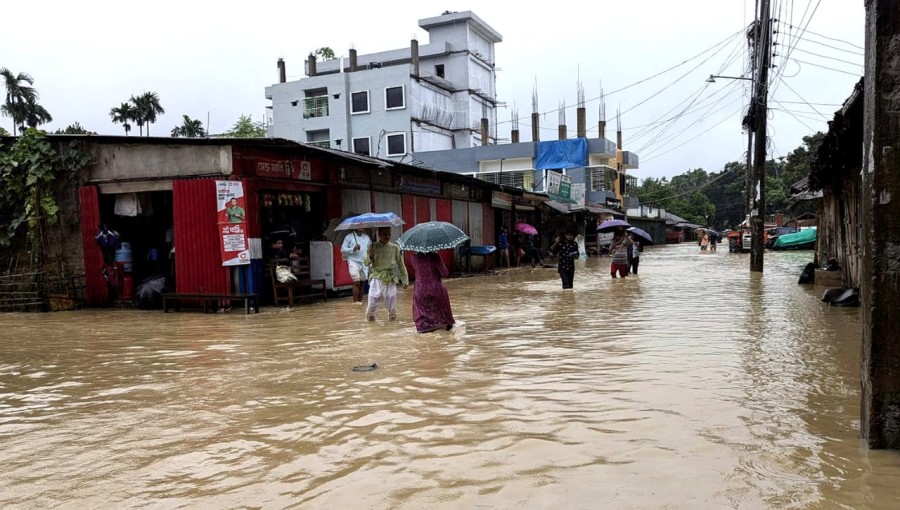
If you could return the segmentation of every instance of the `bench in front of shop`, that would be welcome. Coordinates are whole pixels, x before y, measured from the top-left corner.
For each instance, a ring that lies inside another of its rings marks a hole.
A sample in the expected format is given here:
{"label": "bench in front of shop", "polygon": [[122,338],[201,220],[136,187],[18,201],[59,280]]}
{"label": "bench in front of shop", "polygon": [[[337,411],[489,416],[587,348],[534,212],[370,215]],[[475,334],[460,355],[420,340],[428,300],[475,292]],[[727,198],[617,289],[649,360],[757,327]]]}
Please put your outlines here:
{"label": "bench in front of shop", "polygon": [[[325,279],[318,279],[310,278],[310,267],[309,258],[300,256],[293,264],[292,271],[296,279],[286,282],[279,282],[275,275],[276,265],[272,265],[269,270],[272,284],[274,301],[276,306],[283,301],[289,306],[293,305],[296,297],[314,297],[318,295],[320,288],[323,301],[327,301],[327,283]],[[302,289],[307,287],[310,292],[302,294],[300,293],[295,293],[295,289]],[[281,290],[285,291],[283,296]]]}
{"label": "bench in front of shop", "polygon": [[181,304],[185,301],[199,302],[204,313],[218,310],[220,301],[242,301],[245,313],[249,314],[251,309],[256,313],[259,313],[259,303],[258,294],[252,293],[237,293],[233,294],[215,293],[162,293],[164,313],[167,313],[171,307],[175,312],[180,311]]}

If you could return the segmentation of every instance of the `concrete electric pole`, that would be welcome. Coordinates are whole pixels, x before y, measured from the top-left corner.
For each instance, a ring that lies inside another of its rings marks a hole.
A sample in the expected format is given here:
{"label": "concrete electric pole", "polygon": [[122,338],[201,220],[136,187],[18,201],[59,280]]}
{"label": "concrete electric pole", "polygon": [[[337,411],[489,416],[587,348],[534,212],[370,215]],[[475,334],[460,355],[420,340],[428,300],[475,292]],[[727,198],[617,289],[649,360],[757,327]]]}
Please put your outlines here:
{"label": "concrete electric pole", "polygon": [[766,177],[766,157],[767,139],[766,135],[767,119],[767,85],[771,54],[771,33],[769,0],[761,0],[757,26],[757,72],[753,97],[754,111],[754,134],[755,142],[752,175],[749,188],[756,196],[755,207],[751,207],[750,213],[751,235],[751,272],[763,272],[764,260],[764,245]]}

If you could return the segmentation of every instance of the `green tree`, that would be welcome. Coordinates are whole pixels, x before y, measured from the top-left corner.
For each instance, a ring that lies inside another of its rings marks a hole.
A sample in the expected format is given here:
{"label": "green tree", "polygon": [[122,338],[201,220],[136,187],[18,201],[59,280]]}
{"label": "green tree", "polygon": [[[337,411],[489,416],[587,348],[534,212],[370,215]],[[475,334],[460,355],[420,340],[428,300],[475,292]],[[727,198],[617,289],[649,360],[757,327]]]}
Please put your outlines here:
{"label": "green tree", "polygon": [[781,177],[788,187],[798,181],[809,175],[812,162],[815,160],[819,148],[824,140],[825,134],[821,132],[817,132],[816,134],[803,137],[801,146],[788,154],[784,161],[783,165],[780,169]]}
{"label": "green tree", "polygon": [[5,128],[0,127],[0,137],[7,136],[11,136],[9,132],[4,129]]}
{"label": "green tree", "polygon": [[200,120],[192,119],[187,115],[183,115],[183,124],[180,126],[174,127],[171,132],[171,136],[175,137],[198,138],[206,136],[206,132]]}
{"label": "green tree", "polygon": [[314,53],[317,57],[321,57],[322,60],[330,60],[335,58],[334,51],[329,47],[322,47],[317,49]]}
{"label": "green tree", "polygon": [[654,207],[669,209],[675,194],[674,189],[665,177],[658,179],[651,177],[644,178],[640,186],[632,189],[632,193],[643,203],[648,204]]}
{"label": "green tree", "polygon": [[715,208],[715,217],[710,220],[709,226],[723,228],[737,226],[743,219],[746,212],[747,203],[746,194],[746,165],[738,162],[728,162],[721,172],[709,174],[709,183],[704,189],[704,193],[709,199]]}
{"label": "green tree", "polygon": [[64,129],[57,129],[53,134],[66,134],[89,135],[95,135],[98,133],[87,130],[76,121],[75,123],[68,126]]}
{"label": "green tree", "polygon": [[5,116],[11,117],[13,121],[13,134],[17,134],[21,126],[25,124],[24,119],[24,114],[26,110],[25,105],[31,103],[35,103],[38,97],[38,93],[33,87],[33,79],[28,73],[20,73],[16,74],[4,67],[0,69],[0,76],[3,77],[6,90],[5,102],[0,108],[0,112]]}
{"label": "green tree", "polygon": [[234,125],[225,134],[226,136],[236,138],[264,138],[266,135],[266,128],[262,122],[252,122],[252,115],[241,115]]}
{"label": "green tree", "polygon": [[137,114],[137,109],[131,104],[127,102],[123,102],[120,106],[111,108],[109,114],[112,122],[122,124],[127,137],[131,128],[131,122],[136,120]]}
{"label": "green tree", "polygon": [[132,96],[131,101],[135,106],[137,111],[137,122],[141,129],[141,134],[143,134],[143,125],[147,125],[147,136],[150,136],[150,124],[157,122],[157,116],[165,113],[165,109],[161,106],[159,97],[156,92],[145,92],[139,96]]}
{"label": "green tree", "polygon": [[0,227],[0,246],[7,246],[23,227],[27,227],[27,239],[31,250],[40,263],[44,252],[44,240],[50,226],[58,223],[59,208],[55,193],[58,179],[72,180],[80,170],[91,162],[91,156],[82,150],[77,141],[73,141],[66,151],[60,153],[52,149],[43,132],[31,128],[23,132],[14,145],[7,147],[0,146]]}
{"label": "green tree", "polygon": [[36,128],[37,126],[51,122],[53,119],[49,112],[42,106],[32,99],[20,105],[22,107],[21,118],[26,126],[32,128]]}

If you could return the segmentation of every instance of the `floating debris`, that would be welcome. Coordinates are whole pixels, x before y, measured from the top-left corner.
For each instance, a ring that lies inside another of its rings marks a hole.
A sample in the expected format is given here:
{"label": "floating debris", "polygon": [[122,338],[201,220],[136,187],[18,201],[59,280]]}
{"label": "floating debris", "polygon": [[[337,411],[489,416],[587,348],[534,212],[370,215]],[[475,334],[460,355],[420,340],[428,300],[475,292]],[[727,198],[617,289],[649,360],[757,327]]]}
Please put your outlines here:
{"label": "floating debris", "polygon": [[352,369],[353,372],[366,372],[373,371],[378,368],[378,364],[374,362],[370,364],[354,366]]}

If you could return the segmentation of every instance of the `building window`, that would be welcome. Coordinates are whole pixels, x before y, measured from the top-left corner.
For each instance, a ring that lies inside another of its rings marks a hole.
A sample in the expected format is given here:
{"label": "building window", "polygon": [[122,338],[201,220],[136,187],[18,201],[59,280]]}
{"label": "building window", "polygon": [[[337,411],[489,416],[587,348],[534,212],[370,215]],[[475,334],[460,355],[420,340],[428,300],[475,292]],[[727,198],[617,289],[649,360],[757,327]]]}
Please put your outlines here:
{"label": "building window", "polygon": [[481,180],[497,184],[529,190],[534,190],[534,170],[522,170],[520,171],[509,171],[485,173],[480,173],[476,176]]}
{"label": "building window", "polygon": [[303,98],[304,110],[303,114],[304,118],[325,117],[329,115],[329,107],[328,98],[327,94],[322,96]]}
{"label": "building window", "polygon": [[396,87],[389,87],[385,89],[385,109],[388,110],[401,109],[405,108],[404,87],[402,86],[398,86]]}
{"label": "building window", "polygon": [[445,77],[444,69],[444,65],[442,64],[436,64],[435,67],[435,75],[441,78]]}
{"label": "building window", "polygon": [[330,135],[330,131],[326,129],[327,130],[310,130],[306,131],[306,144],[313,145],[320,147],[331,148]]}
{"label": "building window", "polygon": [[351,93],[351,114],[361,114],[370,112],[369,99],[369,91],[360,91]]}
{"label": "building window", "polygon": [[400,156],[406,154],[405,133],[391,133],[386,136],[387,144],[387,156]]}
{"label": "building window", "polygon": [[585,168],[586,172],[586,189],[589,191],[612,191],[612,182],[615,178],[615,171],[612,167],[604,166],[592,166]]}
{"label": "building window", "polygon": [[626,190],[624,194],[627,196],[632,196],[628,192],[628,190],[633,189],[637,187],[637,177],[625,174]]}
{"label": "building window", "polygon": [[354,153],[368,156],[371,155],[370,148],[370,137],[363,137],[361,138],[354,138],[352,144],[352,149]]}

